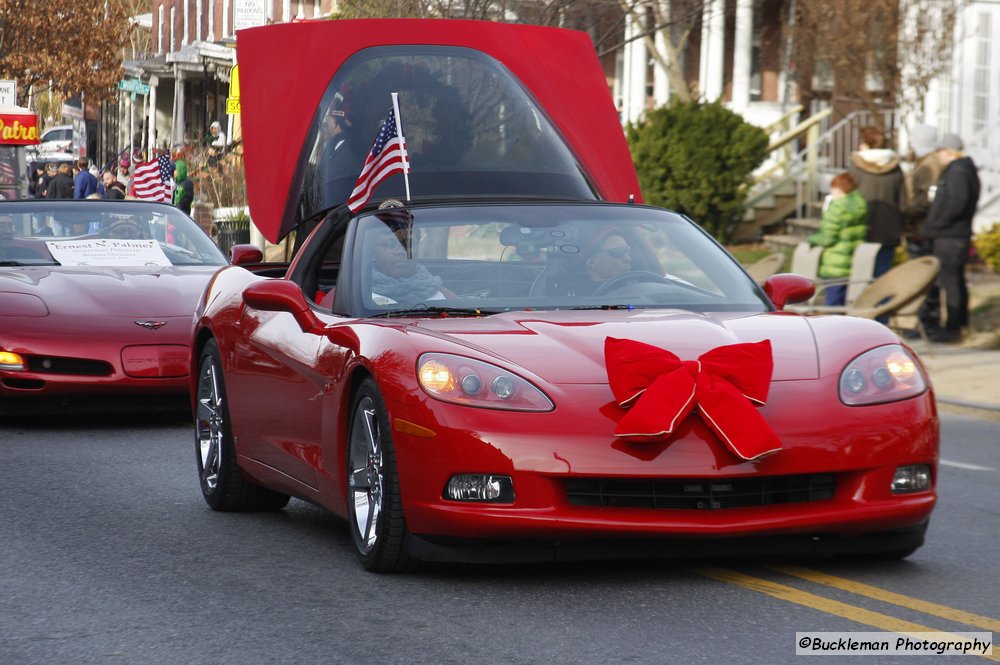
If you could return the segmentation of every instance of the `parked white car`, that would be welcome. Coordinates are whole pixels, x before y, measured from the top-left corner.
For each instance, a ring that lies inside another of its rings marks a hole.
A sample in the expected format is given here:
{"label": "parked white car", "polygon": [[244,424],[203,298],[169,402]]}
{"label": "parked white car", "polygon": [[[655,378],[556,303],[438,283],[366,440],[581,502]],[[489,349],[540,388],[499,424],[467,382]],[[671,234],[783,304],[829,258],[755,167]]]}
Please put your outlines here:
{"label": "parked white car", "polygon": [[42,132],[41,141],[37,146],[29,146],[28,155],[29,161],[72,159],[73,125],[57,125],[49,128]]}

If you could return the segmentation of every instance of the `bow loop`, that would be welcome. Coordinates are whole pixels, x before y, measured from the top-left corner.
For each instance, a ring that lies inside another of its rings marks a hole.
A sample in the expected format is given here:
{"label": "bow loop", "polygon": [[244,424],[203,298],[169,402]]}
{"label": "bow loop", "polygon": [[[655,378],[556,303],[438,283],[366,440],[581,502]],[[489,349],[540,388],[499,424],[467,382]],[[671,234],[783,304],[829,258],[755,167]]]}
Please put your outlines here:
{"label": "bow loop", "polygon": [[671,352],[642,342],[608,337],[605,341],[605,355],[610,387],[617,403],[627,411],[615,430],[617,436],[635,438],[660,438],[671,435],[679,424],[697,407],[704,421],[735,454],[746,460],[752,460],[780,449],[780,442],[766,421],[754,407],[754,403],[762,405],[766,402],[773,366],[770,341],[729,345],[712,349],[695,360],[681,360]]}

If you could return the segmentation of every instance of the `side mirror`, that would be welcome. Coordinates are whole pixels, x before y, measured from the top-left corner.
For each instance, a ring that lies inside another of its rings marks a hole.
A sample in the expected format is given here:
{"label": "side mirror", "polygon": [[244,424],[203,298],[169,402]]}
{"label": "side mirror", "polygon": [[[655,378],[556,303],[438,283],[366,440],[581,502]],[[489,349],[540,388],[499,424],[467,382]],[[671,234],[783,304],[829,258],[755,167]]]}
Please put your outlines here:
{"label": "side mirror", "polygon": [[284,312],[291,314],[304,333],[326,336],[336,345],[345,347],[357,352],[359,348],[359,341],[355,332],[350,327],[334,325],[329,327],[324,325],[310,306],[298,285],[285,279],[263,279],[250,284],[243,292],[243,299],[247,306],[263,311]]}
{"label": "side mirror", "polygon": [[263,262],[264,256],[262,250],[254,245],[248,244],[238,244],[232,246],[230,250],[230,264],[238,266]]}
{"label": "side mirror", "polygon": [[815,295],[816,289],[815,285],[812,281],[804,276],[792,273],[779,273],[768,278],[764,285],[764,291],[778,310],[783,310],[786,305],[798,303],[807,301]]}

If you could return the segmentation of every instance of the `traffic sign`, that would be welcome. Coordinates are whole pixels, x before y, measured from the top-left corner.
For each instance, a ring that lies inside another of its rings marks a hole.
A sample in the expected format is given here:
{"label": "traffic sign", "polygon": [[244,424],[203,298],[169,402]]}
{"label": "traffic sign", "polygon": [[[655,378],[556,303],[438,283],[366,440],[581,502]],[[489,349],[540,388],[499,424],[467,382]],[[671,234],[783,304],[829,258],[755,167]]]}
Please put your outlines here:
{"label": "traffic sign", "polygon": [[119,82],[118,90],[140,95],[148,95],[150,91],[150,86],[137,79],[124,79]]}

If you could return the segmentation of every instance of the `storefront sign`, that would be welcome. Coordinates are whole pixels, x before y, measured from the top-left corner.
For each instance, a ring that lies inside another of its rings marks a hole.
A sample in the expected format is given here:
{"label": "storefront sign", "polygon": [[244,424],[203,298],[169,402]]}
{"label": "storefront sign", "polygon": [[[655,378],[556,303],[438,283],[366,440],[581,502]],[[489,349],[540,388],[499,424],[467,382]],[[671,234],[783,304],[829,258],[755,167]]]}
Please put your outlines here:
{"label": "storefront sign", "polygon": [[32,113],[20,114],[0,113],[0,144],[13,145],[32,145],[40,143],[40,131],[38,125],[37,115]]}

